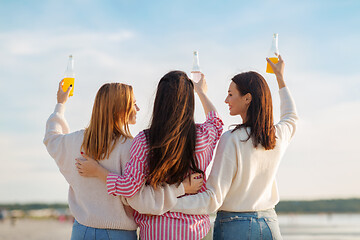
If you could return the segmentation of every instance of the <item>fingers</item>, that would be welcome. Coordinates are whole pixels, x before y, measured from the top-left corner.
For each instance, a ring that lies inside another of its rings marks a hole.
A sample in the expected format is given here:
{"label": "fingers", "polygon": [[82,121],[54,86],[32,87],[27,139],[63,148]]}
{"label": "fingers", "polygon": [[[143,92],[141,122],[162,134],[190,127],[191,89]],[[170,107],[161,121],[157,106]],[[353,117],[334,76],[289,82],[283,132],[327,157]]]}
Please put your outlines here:
{"label": "fingers", "polygon": [[65,93],[66,93],[66,94],[68,97],[72,88],[72,85],[70,85]]}
{"label": "fingers", "polygon": [[83,152],[81,152],[81,155],[87,160],[92,160],[90,157]]}
{"label": "fingers", "polygon": [[283,60],[280,54],[278,55],[279,61],[283,62]]}
{"label": "fingers", "polygon": [[275,64],[268,58],[266,58],[267,61],[274,70]]}
{"label": "fingers", "polygon": [[76,159],[76,163],[75,163],[77,170],[79,174],[80,175],[85,177],[87,176],[86,173],[83,168],[82,162],[85,161],[87,161],[82,159],[76,158],[75,161]]}
{"label": "fingers", "polygon": [[198,179],[203,177],[201,173],[194,173],[193,174],[192,173],[190,177],[192,178],[190,179]]}
{"label": "fingers", "polygon": [[81,169],[82,168],[82,164],[80,159],[75,159],[76,161],[75,166],[76,164],[77,169]]}
{"label": "fingers", "polygon": [[195,188],[194,193],[196,193],[202,188],[203,184],[203,179],[196,179],[192,181],[196,181],[193,183]]}
{"label": "fingers", "polygon": [[64,79],[62,79],[59,83],[59,89],[62,89],[62,84],[63,86]]}
{"label": "fingers", "polygon": [[201,76],[200,81],[203,81],[205,77],[203,73],[201,73]]}

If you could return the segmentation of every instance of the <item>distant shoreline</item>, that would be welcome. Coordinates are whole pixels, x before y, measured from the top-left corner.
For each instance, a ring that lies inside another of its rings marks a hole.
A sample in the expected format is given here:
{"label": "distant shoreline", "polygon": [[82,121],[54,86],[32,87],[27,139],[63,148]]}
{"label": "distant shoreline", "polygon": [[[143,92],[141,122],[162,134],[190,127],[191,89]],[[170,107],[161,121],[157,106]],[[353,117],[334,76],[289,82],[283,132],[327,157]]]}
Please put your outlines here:
{"label": "distant shoreline", "polygon": [[[277,213],[282,214],[318,214],[325,213],[323,214],[346,213],[360,213],[360,198],[351,198],[349,199],[339,199],[317,200],[297,200],[281,201],[276,205],[276,209]],[[0,203],[0,209],[8,211],[18,210],[26,212],[33,210],[50,209],[68,209],[68,203]]]}

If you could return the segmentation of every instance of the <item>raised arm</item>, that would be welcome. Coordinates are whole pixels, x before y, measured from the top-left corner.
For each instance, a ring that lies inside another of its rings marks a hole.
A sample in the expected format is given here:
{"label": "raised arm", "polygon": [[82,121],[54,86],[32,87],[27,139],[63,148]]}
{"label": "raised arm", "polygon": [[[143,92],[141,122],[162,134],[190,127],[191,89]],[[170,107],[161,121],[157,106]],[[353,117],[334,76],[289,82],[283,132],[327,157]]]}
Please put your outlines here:
{"label": "raised arm", "polygon": [[211,111],[215,111],[216,113],[216,109],[215,107],[207,96],[207,84],[205,79],[204,74],[201,73],[201,78],[199,82],[194,82],[193,80],[194,88],[199,97],[201,102],[204,109],[205,115],[207,116]]}
{"label": "raised arm", "polygon": [[279,137],[287,142],[291,142],[290,141],[294,135],[296,130],[296,126],[298,119],[295,103],[288,88],[286,86],[283,75],[284,71],[285,64],[280,54],[279,56],[279,60],[277,64],[272,63],[268,58],[267,60],[273,69],[278,83],[279,88],[280,100],[280,120],[278,124],[276,124],[276,128],[277,132],[276,133]]}
{"label": "raised arm", "polygon": [[65,108],[65,104],[68,98],[71,88],[70,86],[66,92],[62,91],[62,87],[63,79],[59,84],[57,95],[57,103],[54,112],[51,114],[46,123],[45,137],[44,137],[43,141],[49,153],[55,160],[58,166],[62,168],[65,159],[63,156],[66,152],[66,136],[70,131],[68,124],[64,116]]}

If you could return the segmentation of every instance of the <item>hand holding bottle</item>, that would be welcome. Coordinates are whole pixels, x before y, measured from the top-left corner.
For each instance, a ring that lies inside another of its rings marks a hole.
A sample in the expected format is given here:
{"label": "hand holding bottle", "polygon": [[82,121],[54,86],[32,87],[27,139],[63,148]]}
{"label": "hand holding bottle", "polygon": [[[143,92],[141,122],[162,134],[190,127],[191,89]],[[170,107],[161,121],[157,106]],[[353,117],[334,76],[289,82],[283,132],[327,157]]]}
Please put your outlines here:
{"label": "hand holding bottle", "polygon": [[69,97],[70,91],[72,90],[72,86],[71,84],[65,92],[64,91],[63,89],[64,79],[62,79],[59,84],[59,86],[57,94],[57,103],[65,104]]}
{"label": "hand holding bottle", "polygon": [[[273,36],[272,44],[267,57],[274,63],[276,64],[277,63],[279,59],[278,58],[279,53],[278,44],[278,35],[276,32]],[[270,64],[267,64],[266,71],[268,73],[274,73],[273,69],[272,69]]]}
{"label": "hand holding bottle", "polygon": [[69,58],[67,68],[64,74],[64,78],[63,79],[64,81],[62,86],[64,92],[67,90],[70,85],[72,85],[72,88],[70,92],[69,96],[73,96],[74,86],[75,75],[74,70],[74,60],[72,55],[70,55]]}
{"label": "hand holding bottle", "polygon": [[272,68],[273,71],[276,76],[278,82],[279,88],[280,89],[286,86],[285,85],[284,79],[283,77],[285,64],[281,56],[281,55],[276,56],[278,57],[279,61],[275,64],[268,58],[266,58],[266,59],[268,63]]}
{"label": "hand holding bottle", "polygon": [[203,73],[199,73],[201,74],[200,80],[197,82],[193,80],[192,81],[194,85],[194,90],[195,88],[196,93],[201,94],[202,93],[206,94],[207,92],[207,84]]}
{"label": "hand holding bottle", "polygon": [[198,51],[194,51],[193,54],[193,66],[191,72],[191,78],[193,82],[198,82],[201,78],[201,72],[199,64],[199,58]]}

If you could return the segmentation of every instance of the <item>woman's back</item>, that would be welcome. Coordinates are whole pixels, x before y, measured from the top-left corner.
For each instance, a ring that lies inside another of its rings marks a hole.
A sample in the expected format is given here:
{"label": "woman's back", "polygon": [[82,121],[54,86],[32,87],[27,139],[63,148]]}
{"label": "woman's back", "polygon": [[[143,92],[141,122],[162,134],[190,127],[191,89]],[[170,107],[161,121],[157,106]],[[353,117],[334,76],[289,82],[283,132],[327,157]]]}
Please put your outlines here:
{"label": "woman's back", "polygon": [[[210,229],[210,223],[208,215],[191,215],[180,213],[168,212],[160,216],[141,214],[139,212],[135,212],[134,217],[141,230],[140,233],[142,239],[164,239],[202,239]],[[213,151],[222,132],[222,122],[215,112],[212,111],[208,114],[207,119],[203,124],[196,124],[196,135],[195,158],[200,169],[205,172],[207,167],[212,159]],[[135,165],[128,165],[129,175],[139,175],[139,163],[146,173],[148,170],[148,161],[149,147],[145,130],[141,132],[135,137],[131,151],[131,155],[137,158],[138,160]],[[137,181],[141,182],[145,175],[142,174]],[[206,190],[205,183],[200,191],[201,192]],[[128,200],[131,206],[131,199]]]}
{"label": "woman's back", "polygon": [[[133,211],[130,207],[124,206],[120,197],[116,197],[108,195],[106,189],[106,184],[96,178],[85,178],[79,175],[75,163],[75,158],[81,157],[81,147],[84,135],[84,130],[79,131],[68,134],[68,127],[63,114],[65,110],[65,106],[61,104],[57,104],[55,111],[49,118],[47,122],[46,132],[44,142],[49,153],[54,159],[64,177],[69,184],[68,202],[71,212],[77,221],[82,224],[90,227],[135,230],[137,226],[132,217]],[[121,174],[129,158],[129,150],[131,146],[132,139],[127,139],[123,142],[118,140],[115,146],[109,157],[99,162],[102,166],[111,171]]]}
{"label": "woman's back", "polygon": [[266,150],[261,144],[254,148],[253,139],[247,136],[251,129],[243,127],[234,131],[232,130],[225,132],[221,137],[216,151],[214,164],[207,183],[208,191],[195,195],[189,196],[179,200],[173,211],[180,211],[192,214],[210,213],[219,210],[231,212],[249,212],[274,208],[279,200],[278,190],[275,178],[281,159],[296,129],[296,123],[298,118],[296,112],[295,104],[288,89],[286,87],[279,90],[281,105],[281,118],[279,123],[275,125],[276,145],[272,150]]}
{"label": "woman's back", "polygon": [[287,140],[279,134],[279,127],[277,126],[276,135],[277,135],[275,148],[267,151],[261,144],[255,148],[251,138],[246,141],[248,135],[245,127],[234,132],[230,130],[224,133],[219,143],[217,150],[217,154],[222,154],[233,151],[236,157],[231,159],[226,160],[229,165],[234,167],[231,171],[235,171],[233,175],[228,171],[227,174],[235,176],[232,180],[231,186],[223,203],[219,210],[244,212],[271,209],[275,207],[279,200],[278,188],[275,179],[280,162],[288,144]]}
{"label": "woman's back", "polygon": [[125,230],[131,230],[131,235],[135,236],[135,230],[137,226],[133,219],[133,211],[128,207],[123,205],[120,197],[108,196],[106,189],[106,184],[95,178],[84,178],[78,172],[78,163],[76,158],[80,158],[82,151],[96,158],[103,167],[121,175],[122,170],[129,159],[129,151],[131,144],[131,135],[128,129],[128,124],[134,124],[136,121],[136,111],[138,110],[134,102],[132,87],[121,83],[105,83],[98,91],[95,98],[91,119],[88,127],[84,130],[78,131],[71,133],[64,115],[65,109],[65,104],[69,96],[71,85],[65,93],[62,89],[63,79],[59,84],[59,89],[57,95],[57,104],[54,111],[50,116],[46,123],[46,130],[44,139],[44,143],[50,155],[55,161],[61,172],[69,184],[69,192],[68,197],[69,207],[75,219],[72,236],[82,235],[82,229],[92,231],[105,232],[104,229],[114,229],[111,234],[118,234]]}

